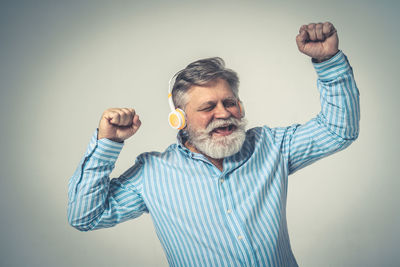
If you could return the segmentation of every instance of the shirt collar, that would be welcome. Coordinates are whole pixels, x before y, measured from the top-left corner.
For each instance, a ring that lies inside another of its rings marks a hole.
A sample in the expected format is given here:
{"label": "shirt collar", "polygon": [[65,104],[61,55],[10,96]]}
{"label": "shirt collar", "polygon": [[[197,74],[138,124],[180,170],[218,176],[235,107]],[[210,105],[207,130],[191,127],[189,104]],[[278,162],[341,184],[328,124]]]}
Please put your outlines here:
{"label": "shirt collar", "polygon": [[180,150],[191,157],[193,156],[193,154],[184,144],[187,140],[188,138],[186,132],[182,130],[179,130],[177,134],[177,145],[179,150]]}

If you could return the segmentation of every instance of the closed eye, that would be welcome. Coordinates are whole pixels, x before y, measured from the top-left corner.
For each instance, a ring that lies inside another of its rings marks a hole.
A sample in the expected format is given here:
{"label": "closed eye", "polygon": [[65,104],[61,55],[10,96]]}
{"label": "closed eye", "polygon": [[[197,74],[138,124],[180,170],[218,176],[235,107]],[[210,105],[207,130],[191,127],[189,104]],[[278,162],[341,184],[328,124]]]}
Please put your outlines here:
{"label": "closed eye", "polygon": [[237,104],[237,102],[235,100],[229,99],[227,101],[226,99],[223,103],[225,108],[226,107],[227,108],[236,106]]}
{"label": "closed eye", "polygon": [[[207,112],[212,111],[217,105],[217,103],[211,101],[204,104],[204,105],[199,107],[198,111]],[[229,98],[222,101],[223,106],[226,108],[236,107],[237,105],[237,100],[232,98]]]}
{"label": "closed eye", "polygon": [[202,107],[198,110],[201,111],[210,111],[214,109],[216,105],[214,104],[210,105],[208,105],[204,107]]}

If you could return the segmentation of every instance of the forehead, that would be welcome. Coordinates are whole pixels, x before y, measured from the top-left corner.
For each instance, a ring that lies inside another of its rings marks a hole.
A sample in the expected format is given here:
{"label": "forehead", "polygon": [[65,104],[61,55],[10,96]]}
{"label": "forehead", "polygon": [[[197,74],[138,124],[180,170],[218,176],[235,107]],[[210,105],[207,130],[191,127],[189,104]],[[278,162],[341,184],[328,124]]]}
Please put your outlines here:
{"label": "forehead", "polygon": [[223,79],[218,79],[201,86],[193,86],[188,90],[187,95],[187,103],[196,105],[212,101],[217,101],[222,100],[228,98],[235,98],[235,97],[227,81]]}

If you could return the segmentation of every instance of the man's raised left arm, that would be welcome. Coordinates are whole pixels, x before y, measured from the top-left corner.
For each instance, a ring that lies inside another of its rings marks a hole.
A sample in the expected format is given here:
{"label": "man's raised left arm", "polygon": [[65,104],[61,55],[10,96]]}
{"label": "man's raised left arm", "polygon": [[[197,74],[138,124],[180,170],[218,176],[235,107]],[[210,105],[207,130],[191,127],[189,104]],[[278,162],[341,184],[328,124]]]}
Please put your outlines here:
{"label": "man's raised left arm", "polygon": [[349,145],[358,137],[360,113],[359,106],[359,93],[354,80],[352,69],[345,55],[338,48],[338,38],[336,30],[330,22],[324,23],[312,23],[301,27],[296,39],[299,50],[303,53],[311,57],[313,64],[318,76],[317,84],[320,92],[321,110],[317,117],[302,125],[295,125],[285,128],[275,128],[273,132],[277,141],[282,142],[282,151],[288,161],[289,171],[291,173],[321,158],[343,149]]}

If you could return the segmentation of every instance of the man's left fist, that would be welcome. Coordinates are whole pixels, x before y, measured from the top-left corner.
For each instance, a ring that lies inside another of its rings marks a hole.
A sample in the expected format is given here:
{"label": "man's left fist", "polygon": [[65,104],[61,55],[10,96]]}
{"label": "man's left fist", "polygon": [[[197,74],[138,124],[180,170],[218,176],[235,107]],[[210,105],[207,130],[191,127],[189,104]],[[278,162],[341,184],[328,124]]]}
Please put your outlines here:
{"label": "man's left fist", "polygon": [[299,33],[296,37],[296,41],[299,51],[313,58],[317,62],[321,62],[327,60],[335,55],[338,51],[338,38],[336,30],[333,25],[329,22],[323,23],[311,23],[300,27]]}

